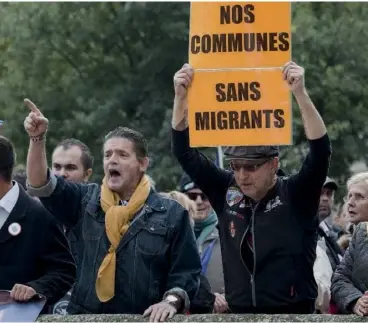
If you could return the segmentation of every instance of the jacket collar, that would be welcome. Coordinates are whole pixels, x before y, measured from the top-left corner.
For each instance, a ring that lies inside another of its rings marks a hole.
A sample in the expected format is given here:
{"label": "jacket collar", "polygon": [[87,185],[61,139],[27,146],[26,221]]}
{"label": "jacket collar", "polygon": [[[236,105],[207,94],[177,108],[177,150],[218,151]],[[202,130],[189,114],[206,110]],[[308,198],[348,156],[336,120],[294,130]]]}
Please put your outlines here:
{"label": "jacket collar", "polygon": [[[9,216],[0,230],[0,243],[3,243],[10,239],[12,236],[9,231],[9,226],[14,223],[17,223],[22,227],[31,198],[25,191],[22,187],[18,185],[19,189],[19,196],[16,202],[14,207]],[[33,202],[37,203],[36,201]]]}

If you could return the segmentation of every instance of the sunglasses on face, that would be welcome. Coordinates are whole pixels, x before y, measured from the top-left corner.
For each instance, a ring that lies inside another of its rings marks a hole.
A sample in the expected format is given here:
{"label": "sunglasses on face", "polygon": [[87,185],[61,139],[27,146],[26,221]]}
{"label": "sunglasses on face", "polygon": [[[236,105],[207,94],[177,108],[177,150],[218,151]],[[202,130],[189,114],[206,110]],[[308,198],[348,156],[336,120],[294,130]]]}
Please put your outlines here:
{"label": "sunglasses on face", "polygon": [[196,201],[198,197],[199,196],[200,196],[202,201],[206,201],[207,200],[207,196],[203,193],[197,193],[191,192],[187,192],[186,194],[191,200]]}
{"label": "sunglasses on face", "polygon": [[230,164],[230,168],[234,171],[239,171],[243,168],[246,172],[254,172],[271,160],[272,159],[266,159],[261,162],[253,164],[248,164],[244,162],[238,161],[231,161]]}

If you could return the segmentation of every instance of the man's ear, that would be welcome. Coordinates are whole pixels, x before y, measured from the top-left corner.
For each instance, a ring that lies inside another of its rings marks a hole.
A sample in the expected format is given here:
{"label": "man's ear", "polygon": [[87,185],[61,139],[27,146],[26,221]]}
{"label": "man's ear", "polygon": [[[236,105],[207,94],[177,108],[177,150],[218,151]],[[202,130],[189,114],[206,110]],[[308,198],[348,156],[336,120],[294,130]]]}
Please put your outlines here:
{"label": "man's ear", "polygon": [[272,167],[275,173],[277,173],[278,170],[280,166],[279,159],[280,158],[276,157],[272,160]]}
{"label": "man's ear", "polygon": [[91,168],[89,169],[86,171],[85,170],[84,182],[88,182],[90,177],[92,174],[92,170]]}
{"label": "man's ear", "polygon": [[139,160],[140,166],[140,170],[141,172],[145,172],[147,169],[149,165],[149,158],[147,157],[145,157]]}

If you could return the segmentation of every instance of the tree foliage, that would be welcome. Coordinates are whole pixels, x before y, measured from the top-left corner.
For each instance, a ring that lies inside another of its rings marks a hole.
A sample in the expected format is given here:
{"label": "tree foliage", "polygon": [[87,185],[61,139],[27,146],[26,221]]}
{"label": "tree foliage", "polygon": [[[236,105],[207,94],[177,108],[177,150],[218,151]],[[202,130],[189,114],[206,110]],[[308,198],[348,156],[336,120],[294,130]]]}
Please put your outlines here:
{"label": "tree foliage", "polygon": [[[5,134],[13,140],[17,148],[19,162],[25,162],[28,144],[28,139],[23,129],[23,121],[28,112],[23,105],[23,98],[28,97],[38,105],[49,119],[48,148],[49,154],[58,141],[70,137],[75,137],[83,141],[91,148],[96,160],[94,180],[99,181],[102,175],[101,158],[101,145],[104,135],[118,125],[127,126],[139,130],[148,138],[152,163],[149,171],[161,190],[172,189],[177,184],[181,171],[170,152],[170,138],[173,91],[172,76],[187,60],[190,3],[141,3],[137,2],[71,3],[52,3],[3,3],[0,8],[0,17],[2,24],[0,31],[0,44],[1,54],[0,69],[1,109],[0,118],[6,121]],[[349,167],[352,162],[364,158],[367,152],[366,142],[367,94],[367,84],[364,80],[368,67],[365,63],[365,54],[367,50],[368,23],[365,19],[368,8],[361,3],[293,3],[293,59],[306,68],[306,83],[311,96],[327,124],[333,147],[333,155],[330,174],[343,182],[349,175]],[[293,104],[294,146],[284,148],[282,166],[288,171],[294,171],[299,166],[307,147],[299,111]],[[214,149],[206,149],[206,153],[214,157]]]}

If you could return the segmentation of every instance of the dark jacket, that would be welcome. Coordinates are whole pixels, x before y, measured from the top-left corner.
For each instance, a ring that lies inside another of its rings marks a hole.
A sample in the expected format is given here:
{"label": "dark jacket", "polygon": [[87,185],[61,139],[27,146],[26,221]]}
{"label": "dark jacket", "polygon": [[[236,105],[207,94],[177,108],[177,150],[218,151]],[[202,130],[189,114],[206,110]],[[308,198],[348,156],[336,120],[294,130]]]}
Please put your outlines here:
{"label": "dark jacket", "polygon": [[[79,246],[77,242],[79,236],[77,232],[76,233],[73,227],[71,230],[65,230],[64,226],[65,235],[68,241],[72,255],[76,265],[77,271],[76,279],[77,281],[79,276],[79,272],[80,264],[79,266],[78,248]],[[66,295],[57,302],[51,306],[49,306],[47,313],[49,314],[66,315],[67,313],[67,308],[69,303],[72,290],[70,290]]]}
{"label": "dark jacket", "polygon": [[70,246],[70,249],[76,264],[78,265],[79,260],[78,253],[78,232],[72,229],[68,230],[68,228],[65,232],[65,236],[66,236]]}
{"label": "dark jacket", "polygon": [[[30,286],[38,293],[42,294],[48,298],[48,304],[50,305],[56,302],[66,294],[73,284],[76,276],[76,268],[65,237],[62,228],[44,207],[37,201],[33,199],[19,185],[19,198],[13,210],[0,230],[0,289],[11,290],[15,284],[22,284]],[[15,222],[21,226],[21,232],[16,236],[12,236],[8,231],[9,225]]]}
{"label": "dark jacket", "polygon": [[[173,130],[173,152],[185,171],[208,197],[218,216],[223,259],[226,299],[232,312],[291,313],[313,313],[315,300],[317,295],[317,288],[313,273],[313,267],[316,255],[318,219],[316,215],[319,203],[320,193],[328,171],[331,151],[328,135],[316,140],[309,141],[310,150],[299,172],[289,177],[279,176],[275,185],[258,204],[253,203],[249,198],[245,197],[237,185],[232,172],[218,168],[215,164],[195,149],[189,147],[189,129],[181,132]],[[250,251],[245,235],[250,229],[253,234],[254,256]]]}
{"label": "dark jacket", "polygon": [[49,174],[50,180],[45,187],[38,189],[27,188],[32,195],[38,195],[46,208],[66,226],[70,228],[76,228],[75,232],[80,231],[78,254],[79,260],[79,278],[73,288],[68,310],[69,314],[92,313],[129,313],[142,314],[150,306],[161,301],[167,291],[177,292],[185,299],[186,309],[189,309],[189,299],[192,299],[198,290],[201,267],[200,260],[194,236],[187,211],[177,202],[163,197],[151,190],[145,205],[135,217],[120,243],[117,250],[117,259],[115,283],[115,295],[113,299],[102,304],[96,296],[95,285],[98,270],[109,249],[110,244],[105,229],[105,214],[100,205],[100,185],[94,184],[81,184],[71,183],[62,178]]}
{"label": "dark jacket", "polygon": [[331,293],[332,299],[338,307],[340,311],[346,314],[352,313],[352,310],[356,302],[368,289],[368,236],[367,232],[368,226],[368,222],[362,222],[357,227],[354,233],[348,249],[347,249],[341,262],[332,277]]}

